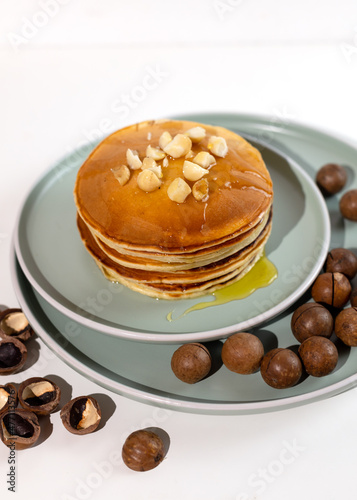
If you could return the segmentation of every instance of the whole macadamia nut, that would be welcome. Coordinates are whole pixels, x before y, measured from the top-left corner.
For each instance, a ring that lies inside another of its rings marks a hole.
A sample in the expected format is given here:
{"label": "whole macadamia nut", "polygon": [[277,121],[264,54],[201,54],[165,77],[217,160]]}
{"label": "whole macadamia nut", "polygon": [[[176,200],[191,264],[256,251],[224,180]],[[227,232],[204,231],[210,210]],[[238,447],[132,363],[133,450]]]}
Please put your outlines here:
{"label": "whole macadamia nut", "polygon": [[307,338],[314,336],[321,336],[329,338],[332,334],[334,323],[331,313],[323,306],[315,302],[310,302],[305,304],[304,304],[297,308],[294,313],[291,320],[291,326],[292,332],[295,337],[300,343],[304,342]]}
{"label": "whole macadamia nut", "polygon": [[320,168],[316,176],[316,182],[322,193],[326,196],[330,196],[340,191],[345,186],[347,179],[347,174],[345,169],[340,165],[333,163],[328,163]]}
{"label": "whole macadamia nut", "polygon": [[308,374],[315,377],[321,377],[330,374],[336,366],[338,361],[338,352],[336,347],[332,341],[324,337],[311,337],[305,340],[299,347],[299,354],[302,360],[305,369]]}
{"label": "whole macadamia nut", "polygon": [[150,470],[158,466],[162,461],[165,455],[164,444],[162,440],[156,433],[145,429],[135,431],[129,435],[124,444],[122,450],[122,457],[126,466],[135,471],[141,472]]}
{"label": "whole macadamia nut", "polygon": [[332,273],[327,272],[318,276],[312,287],[311,293],[313,298],[316,302],[325,304],[337,308],[341,308],[348,302],[351,291],[351,285],[348,279],[342,274],[338,272]]}
{"label": "whole macadamia nut", "polygon": [[185,344],[179,347],[174,353],[171,359],[171,367],[173,372],[177,378],[186,383],[193,384],[203,379],[210,371],[212,363],[211,356],[207,348],[203,344],[197,343],[191,343],[189,344]]}
{"label": "whole macadamia nut", "polygon": [[258,370],[259,366],[264,355],[264,348],[262,343],[259,338],[252,334],[243,332],[239,332],[229,337],[224,343],[221,354],[222,360],[225,366],[232,371],[241,374],[251,374]]}
{"label": "whole macadamia nut", "polygon": [[357,221],[357,188],[346,192],[342,197],[339,204],[341,214],[345,218],[352,221]]}
{"label": "whole macadamia nut", "polygon": [[351,307],[343,310],[337,315],[335,322],[335,333],[337,337],[341,339],[343,343],[347,345],[352,347],[357,346],[357,307]]}
{"label": "whole macadamia nut", "polygon": [[337,248],[329,251],[326,261],[325,268],[326,272],[332,272],[330,273],[338,272],[343,274],[350,280],[354,278],[357,273],[357,258],[355,254],[351,251],[347,249],[341,248]]}
{"label": "whole macadamia nut", "polygon": [[297,384],[302,375],[302,365],[298,356],[291,349],[277,348],[267,352],[262,361],[260,369],[263,380],[270,386],[277,389],[282,389],[289,388]]}

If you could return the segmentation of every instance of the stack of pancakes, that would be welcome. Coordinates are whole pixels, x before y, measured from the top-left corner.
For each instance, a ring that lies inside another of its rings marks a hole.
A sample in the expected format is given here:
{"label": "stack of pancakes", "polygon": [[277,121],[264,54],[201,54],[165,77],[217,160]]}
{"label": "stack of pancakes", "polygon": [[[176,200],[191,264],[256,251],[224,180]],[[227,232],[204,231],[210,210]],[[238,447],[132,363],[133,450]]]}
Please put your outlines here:
{"label": "stack of pancakes", "polygon": [[[133,290],[155,298],[170,299],[191,298],[207,294],[241,279],[261,257],[271,230],[273,190],[270,176],[259,152],[240,136],[224,128],[184,121],[160,120],[137,124],[115,132],[98,145],[79,170],[74,192],[77,209],[77,223],[82,240],[106,278],[124,285]],[[159,187],[149,192],[139,187],[137,179],[143,168],[128,168],[128,149],[142,160],[147,156],[148,146],[159,149],[160,136],[168,131],[172,138],[179,134],[187,135],[191,129],[204,131],[204,137],[192,137],[190,152],[175,158],[161,150],[163,158],[156,161],[161,173]],[[206,193],[201,199],[195,198],[192,190],[195,182],[183,176],[184,161],[194,162],[197,154],[202,151],[210,153],[214,159],[204,174]],[[187,197],[178,202],[170,198],[169,186],[178,177],[190,187]],[[212,150],[212,140],[218,137],[228,147],[222,151]],[[123,164],[130,178],[119,182],[116,173]]]}

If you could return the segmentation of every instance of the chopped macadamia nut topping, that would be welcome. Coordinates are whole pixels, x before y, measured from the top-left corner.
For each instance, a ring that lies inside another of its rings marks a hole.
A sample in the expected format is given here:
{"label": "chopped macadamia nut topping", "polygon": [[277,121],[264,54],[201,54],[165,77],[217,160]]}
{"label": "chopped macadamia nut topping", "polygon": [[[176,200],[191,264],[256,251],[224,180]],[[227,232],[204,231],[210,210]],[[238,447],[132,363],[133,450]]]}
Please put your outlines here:
{"label": "chopped macadamia nut topping", "polygon": [[123,186],[127,183],[130,178],[130,172],[129,168],[125,165],[121,165],[121,166],[113,168],[112,171],[115,177],[118,181],[121,186]]}
{"label": "chopped macadamia nut topping", "polygon": [[194,157],[192,161],[197,164],[204,168],[207,168],[212,165],[216,163],[216,160],[214,156],[207,152],[203,151],[201,151]]}
{"label": "chopped macadamia nut topping", "polygon": [[147,140],[150,141],[152,137],[152,133],[150,132],[148,132],[147,136]]}
{"label": "chopped macadamia nut topping", "polygon": [[142,162],[140,159],[137,151],[129,149],[127,149],[126,156],[128,166],[133,170],[136,170],[142,167]]}
{"label": "chopped macadamia nut topping", "polygon": [[169,161],[167,157],[166,157],[163,159],[162,166],[166,168],[167,166],[168,168],[169,162]]}
{"label": "chopped macadamia nut topping", "polygon": [[206,178],[202,178],[204,179],[201,179],[196,182],[195,183],[192,188],[192,193],[194,197],[197,201],[207,201],[207,200],[209,196],[209,186],[208,182]]}
{"label": "chopped macadamia nut topping", "polygon": [[189,159],[194,157],[194,154],[192,150],[190,150],[185,156],[186,159]]}
{"label": "chopped macadamia nut topping", "polygon": [[215,136],[211,136],[211,137],[208,144],[208,149],[216,156],[223,157],[227,154],[228,150],[228,147],[226,141],[223,137]]}
{"label": "chopped macadamia nut topping", "polygon": [[152,158],[146,157],[143,159],[142,168],[141,166],[142,170],[146,170],[146,169],[150,170],[156,174],[159,179],[163,177],[161,166],[162,165],[157,165],[156,161]]}
{"label": "chopped macadamia nut topping", "polygon": [[160,135],[159,144],[160,148],[164,150],[165,147],[172,141],[172,137],[170,133],[168,131],[164,131],[166,132],[163,132],[161,136]]}
{"label": "chopped macadamia nut topping", "polygon": [[165,158],[166,156],[164,152],[161,149],[153,147],[149,145],[146,150],[146,157],[152,158],[157,161],[159,161]]}
{"label": "chopped macadamia nut topping", "polygon": [[157,190],[161,185],[161,181],[158,177],[153,171],[149,169],[144,169],[146,170],[143,170],[138,174],[137,181],[139,188],[146,192],[151,192]]}
{"label": "chopped macadamia nut topping", "polygon": [[179,203],[183,203],[191,192],[191,189],[189,185],[182,178],[178,177],[171,182],[171,183],[168,188],[167,193],[170,199],[175,202]]}
{"label": "chopped macadamia nut topping", "polygon": [[207,170],[196,164],[190,161],[186,160],[184,162],[183,169],[183,173],[185,178],[190,181],[196,181],[202,178],[203,176],[208,174],[208,170]]}
{"label": "chopped macadamia nut topping", "polygon": [[177,134],[170,143],[167,144],[164,148],[165,153],[166,153],[174,158],[179,158],[184,156],[190,151],[192,146],[192,142],[190,138],[183,134]]}
{"label": "chopped macadamia nut topping", "polygon": [[206,132],[204,128],[199,126],[195,127],[194,127],[185,132],[185,133],[192,141],[193,142],[199,142],[206,136]]}

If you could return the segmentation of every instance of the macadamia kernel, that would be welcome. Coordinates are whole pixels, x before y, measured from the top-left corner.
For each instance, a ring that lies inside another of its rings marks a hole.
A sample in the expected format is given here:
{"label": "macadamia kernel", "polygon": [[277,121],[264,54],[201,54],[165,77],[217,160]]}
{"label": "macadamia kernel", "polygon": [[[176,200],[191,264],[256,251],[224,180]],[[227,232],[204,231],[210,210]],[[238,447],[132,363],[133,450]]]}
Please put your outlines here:
{"label": "macadamia kernel", "polygon": [[140,159],[137,151],[129,149],[127,149],[126,156],[128,166],[133,170],[136,170],[142,167],[142,162]]}
{"label": "macadamia kernel", "polygon": [[216,156],[223,157],[227,154],[228,150],[228,147],[226,141],[223,137],[215,136],[211,136],[211,137],[208,144],[208,149]]}
{"label": "macadamia kernel", "polygon": [[183,203],[191,192],[191,188],[190,187],[182,178],[178,177],[172,181],[168,188],[167,193],[170,199],[175,202],[179,203]]}
{"label": "macadamia kernel", "polygon": [[185,178],[190,181],[196,181],[202,178],[203,176],[208,174],[207,170],[192,162],[187,160],[184,161],[183,169],[183,173]]}
{"label": "macadamia kernel", "polygon": [[121,165],[121,166],[113,168],[112,171],[115,177],[118,181],[121,186],[123,186],[129,181],[130,177],[130,172],[129,168],[125,165]]}
{"label": "macadamia kernel", "polygon": [[168,131],[164,131],[166,132],[163,132],[159,139],[159,145],[162,150],[172,141],[172,137],[170,133]]}
{"label": "macadamia kernel", "polygon": [[164,148],[165,153],[166,153],[174,158],[179,158],[184,156],[190,151],[192,146],[192,142],[190,138],[183,134],[177,134],[170,143],[167,144]]}
{"label": "macadamia kernel", "polygon": [[157,165],[157,164],[153,158],[149,158],[147,157],[143,159],[142,167],[142,170],[146,170],[146,169],[150,170],[156,174],[159,179],[161,179],[163,176],[162,172],[161,165]]}
{"label": "macadamia kernel", "polygon": [[199,142],[206,136],[206,132],[204,128],[199,126],[195,127],[194,127],[185,132],[185,133],[192,141],[193,142]]}
{"label": "macadamia kernel", "polygon": [[196,182],[195,183],[192,188],[192,193],[194,197],[197,201],[203,201],[203,202],[207,201],[207,200],[209,196],[209,186],[208,182],[206,178],[202,178]]}
{"label": "macadamia kernel", "polygon": [[157,161],[159,161],[165,158],[166,155],[165,154],[161,149],[153,147],[149,145],[146,150],[146,157],[152,158],[153,159]]}
{"label": "macadamia kernel", "polygon": [[137,181],[139,188],[146,192],[152,192],[158,189],[161,185],[161,181],[158,177],[152,170],[146,169],[144,170],[143,170],[138,174]]}
{"label": "macadamia kernel", "polygon": [[216,160],[214,156],[207,152],[203,151],[201,151],[194,157],[192,161],[197,164],[204,168],[207,168],[212,165],[216,163]]}

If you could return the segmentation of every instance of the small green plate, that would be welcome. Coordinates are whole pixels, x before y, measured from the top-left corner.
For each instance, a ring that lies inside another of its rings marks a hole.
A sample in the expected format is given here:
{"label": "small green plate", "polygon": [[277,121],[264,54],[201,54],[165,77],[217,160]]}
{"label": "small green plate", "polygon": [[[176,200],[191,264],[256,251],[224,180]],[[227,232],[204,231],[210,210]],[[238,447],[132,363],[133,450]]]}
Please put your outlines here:
{"label": "small green plate", "polygon": [[[266,255],[278,270],[278,278],[267,287],[259,289],[247,298],[182,314],[197,303],[213,301],[212,295],[196,299],[176,301],[157,300],[132,291],[118,284],[112,284],[105,279],[83,246],[76,228],[76,210],[73,198],[73,189],[78,169],[92,149],[93,144],[75,152],[50,169],[33,187],[23,205],[15,231],[15,251],[22,269],[32,286],[49,304],[72,320],[103,333],[121,338],[145,342],[174,343],[211,340],[223,338],[236,331],[249,329],[271,319],[291,306],[309,287],[321,269],[330,243],[330,221],[325,202],[313,180],[314,169],[322,163],[322,148],[319,133],[296,125],[278,126],[268,118],[239,115],[210,115],[182,117],[208,123],[221,125],[247,136],[261,151],[274,182],[274,203],[273,230],[266,248]],[[323,143],[326,160],[332,161],[339,151],[346,153],[347,146],[339,142],[339,149],[334,149],[326,136]],[[171,312],[174,321],[167,320]]]}

